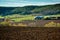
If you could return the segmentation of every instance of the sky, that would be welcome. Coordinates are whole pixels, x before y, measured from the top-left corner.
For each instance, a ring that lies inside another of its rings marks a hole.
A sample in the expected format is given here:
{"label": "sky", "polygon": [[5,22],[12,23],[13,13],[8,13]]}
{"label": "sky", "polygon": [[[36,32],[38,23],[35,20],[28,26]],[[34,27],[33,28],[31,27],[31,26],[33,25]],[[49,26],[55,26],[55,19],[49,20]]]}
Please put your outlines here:
{"label": "sky", "polygon": [[21,6],[34,5],[39,5],[37,6],[46,5],[55,4],[60,3],[60,0],[0,0],[0,6],[4,6],[8,7],[12,6],[11,7]]}

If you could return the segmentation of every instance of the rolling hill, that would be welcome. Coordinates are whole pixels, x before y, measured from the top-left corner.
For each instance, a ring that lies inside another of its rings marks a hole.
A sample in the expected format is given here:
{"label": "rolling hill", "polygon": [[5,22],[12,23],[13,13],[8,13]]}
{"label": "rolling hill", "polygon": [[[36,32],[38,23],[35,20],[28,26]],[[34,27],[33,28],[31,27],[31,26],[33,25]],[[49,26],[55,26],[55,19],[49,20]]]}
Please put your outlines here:
{"label": "rolling hill", "polygon": [[60,14],[60,4],[53,4],[55,5],[51,5],[39,6],[31,6],[33,5],[29,6],[19,7],[0,7],[0,15],[4,16],[9,15],[15,14],[26,15],[33,14],[46,15],[54,15],[52,14],[56,15],[54,14]]}

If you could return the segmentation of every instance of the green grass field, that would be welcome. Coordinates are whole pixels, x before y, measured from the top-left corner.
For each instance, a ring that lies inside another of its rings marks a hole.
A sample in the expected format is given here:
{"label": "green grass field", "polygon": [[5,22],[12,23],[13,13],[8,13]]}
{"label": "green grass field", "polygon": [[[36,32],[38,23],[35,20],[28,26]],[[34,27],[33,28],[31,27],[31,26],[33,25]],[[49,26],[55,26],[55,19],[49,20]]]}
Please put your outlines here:
{"label": "green grass field", "polygon": [[13,21],[18,22],[26,20],[34,20],[34,16],[32,16],[28,15],[30,16],[25,16],[21,18],[13,18],[10,20],[15,20]]}
{"label": "green grass field", "polygon": [[34,17],[36,16],[28,15],[21,15],[16,14],[12,15],[5,16],[3,17],[8,18],[15,21],[16,22],[20,22],[26,20],[34,20]]}
{"label": "green grass field", "polygon": [[[34,20],[34,17],[37,15],[33,16],[35,15],[24,15],[14,14],[14,15],[2,16],[4,17],[0,16],[0,18],[7,18],[16,22],[20,22],[26,20]],[[56,17],[60,17],[60,13],[59,15],[45,15],[44,18],[49,17],[55,16]]]}

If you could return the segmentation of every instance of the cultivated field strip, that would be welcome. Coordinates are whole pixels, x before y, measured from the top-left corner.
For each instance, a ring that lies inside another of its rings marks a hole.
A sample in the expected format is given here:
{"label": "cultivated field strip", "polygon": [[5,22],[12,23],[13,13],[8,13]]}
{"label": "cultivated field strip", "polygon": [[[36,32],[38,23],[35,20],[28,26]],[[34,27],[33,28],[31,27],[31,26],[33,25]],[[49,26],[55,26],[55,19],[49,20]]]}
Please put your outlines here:
{"label": "cultivated field strip", "polygon": [[0,40],[60,40],[60,28],[59,27],[55,28],[57,27],[49,27],[51,28],[45,27],[0,27]]}

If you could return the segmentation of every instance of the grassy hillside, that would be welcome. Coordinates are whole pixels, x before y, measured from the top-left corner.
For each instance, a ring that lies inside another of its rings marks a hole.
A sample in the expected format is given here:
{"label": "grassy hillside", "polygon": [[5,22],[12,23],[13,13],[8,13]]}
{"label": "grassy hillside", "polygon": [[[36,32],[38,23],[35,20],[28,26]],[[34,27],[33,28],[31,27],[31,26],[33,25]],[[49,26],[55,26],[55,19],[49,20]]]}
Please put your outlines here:
{"label": "grassy hillside", "polygon": [[7,15],[18,14],[27,14],[25,12],[31,11],[32,10],[37,7],[39,6],[25,6],[23,7],[0,7],[0,15],[6,16]]}
{"label": "grassy hillside", "polygon": [[26,15],[33,14],[46,15],[59,14],[60,14],[60,4],[55,4],[53,5],[40,6],[30,6],[18,7],[0,7],[0,15],[6,16],[7,15],[17,14]]}

